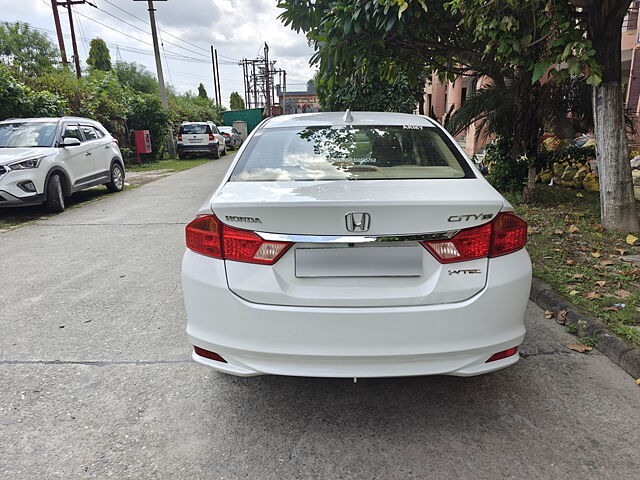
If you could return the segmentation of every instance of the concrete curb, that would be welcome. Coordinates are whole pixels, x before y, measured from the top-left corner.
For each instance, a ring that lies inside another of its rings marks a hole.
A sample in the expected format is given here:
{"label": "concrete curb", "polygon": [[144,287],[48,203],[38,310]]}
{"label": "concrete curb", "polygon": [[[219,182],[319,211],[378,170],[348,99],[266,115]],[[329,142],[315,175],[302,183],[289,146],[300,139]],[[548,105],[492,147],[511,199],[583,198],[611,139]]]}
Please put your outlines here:
{"label": "concrete curb", "polygon": [[621,338],[610,332],[602,322],[589,314],[585,313],[566,299],[555,293],[550,285],[534,277],[529,298],[542,308],[557,313],[562,310],[567,310],[565,324],[577,328],[577,336],[583,337],[596,335],[597,341],[597,349],[636,379],[640,377],[640,349],[626,342]]}

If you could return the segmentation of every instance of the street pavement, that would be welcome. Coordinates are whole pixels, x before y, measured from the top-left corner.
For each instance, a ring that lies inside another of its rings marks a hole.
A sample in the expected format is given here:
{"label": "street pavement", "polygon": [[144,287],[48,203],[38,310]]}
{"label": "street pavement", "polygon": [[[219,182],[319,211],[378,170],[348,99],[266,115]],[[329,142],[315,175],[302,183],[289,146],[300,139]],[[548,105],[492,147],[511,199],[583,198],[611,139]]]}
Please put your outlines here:
{"label": "street pavement", "polygon": [[0,479],[108,478],[227,479],[329,479],[640,478],[640,391],[633,379],[596,351],[581,355],[563,346],[576,340],[531,303],[527,312],[528,333],[522,350],[524,359],[509,369],[476,378],[425,377],[386,379],[321,379],[274,377],[237,378],[220,374],[190,361],[179,275],[184,227],[217,184],[231,160],[227,157],[0,235]]}

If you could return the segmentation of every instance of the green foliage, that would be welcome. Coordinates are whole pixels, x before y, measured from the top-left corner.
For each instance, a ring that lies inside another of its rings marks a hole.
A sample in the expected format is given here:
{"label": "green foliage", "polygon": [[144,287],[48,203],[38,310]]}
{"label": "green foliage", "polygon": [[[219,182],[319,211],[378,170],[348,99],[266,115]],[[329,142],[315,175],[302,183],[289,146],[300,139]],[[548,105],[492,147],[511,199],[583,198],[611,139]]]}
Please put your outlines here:
{"label": "green foliage", "polygon": [[169,102],[171,113],[171,121],[176,132],[180,124],[185,121],[211,121],[217,124],[223,124],[222,114],[223,108],[215,105],[210,99],[204,99],[190,92],[180,95],[172,94],[169,98]]}
{"label": "green foliage", "polygon": [[339,111],[349,109],[356,111],[379,111],[412,113],[419,98],[422,94],[423,89],[409,82],[406,74],[400,72],[392,82],[374,74],[354,81],[347,79],[340,81],[329,82],[323,77],[319,77],[315,85],[321,108],[325,111]]}
{"label": "green foliage", "polygon": [[198,97],[204,99],[208,99],[208,96],[205,88],[203,84],[201,82],[198,87]]}
{"label": "green foliage", "polygon": [[231,93],[230,98],[230,109],[233,110],[241,110],[245,109],[245,104],[243,99],[240,95],[239,93],[235,91]]}
{"label": "green foliage", "polygon": [[[169,130],[170,114],[163,106],[158,96],[151,94],[141,92],[131,97],[127,105],[127,120],[126,125],[129,132],[133,130],[149,130],[150,134],[153,153],[149,156],[155,160],[163,157],[165,146],[165,139]],[[132,147],[133,146],[132,139],[130,139]]]}
{"label": "green foliage", "polygon": [[512,143],[509,139],[502,137],[498,137],[487,145],[486,150],[486,154],[484,162],[490,167],[490,172],[486,179],[497,189],[506,192],[514,192],[521,191],[526,181],[528,167],[527,162],[519,158],[514,158],[512,154]]}
{"label": "green foliage", "polygon": [[159,95],[159,85],[154,75],[146,69],[143,65],[132,62],[116,62],[113,70],[121,83],[136,91],[146,93]]}
{"label": "green foliage", "polygon": [[92,69],[104,71],[108,71],[112,70],[110,52],[104,40],[99,38],[91,39],[90,46],[89,55],[86,62]]}
{"label": "green foliage", "polygon": [[26,85],[18,81],[12,74],[6,66],[0,66],[0,119],[12,118],[37,117],[53,117],[66,114],[68,110],[66,104],[62,98],[45,90],[37,91]]}
{"label": "green foliage", "polygon": [[27,78],[36,76],[52,70],[57,63],[58,51],[45,34],[31,29],[28,24],[19,22],[14,23],[0,22],[0,55],[5,57],[5,61],[10,67],[13,72],[21,78]]}
{"label": "green foliage", "polygon": [[70,112],[74,115],[88,117],[94,117],[94,112],[91,100],[91,90],[86,78],[78,79],[72,71],[65,68],[66,69],[53,70],[39,76],[27,80],[27,84],[37,91],[45,90],[51,92],[57,95],[65,101]]}

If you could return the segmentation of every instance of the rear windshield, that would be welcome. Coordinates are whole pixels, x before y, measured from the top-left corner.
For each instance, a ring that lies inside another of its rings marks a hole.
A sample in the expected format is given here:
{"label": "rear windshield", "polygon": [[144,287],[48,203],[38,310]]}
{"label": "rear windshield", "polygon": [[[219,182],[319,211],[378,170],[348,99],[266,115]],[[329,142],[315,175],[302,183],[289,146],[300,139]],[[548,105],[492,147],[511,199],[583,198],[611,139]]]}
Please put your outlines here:
{"label": "rear windshield", "polygon": [[181,125],[179,132],[181,134],[207,134],[212,133],[208,124],[189,124],[187,125]]}
{"label": "rear windshield", "polygon": [[230,181],[301,181],[324,180],[354,180],[475,178],[470,168],[445,135],[436,127],[410,126],[375,126],[284,128],[264,129],[256,132],[232,173]]}
{"label": "rear windshield", "polygon": [[222,126],[218,128],[221,132],[232,133],[232,127],[228,127]]}
{"label": "rear windshield", "polygon": [[0,124],[0,148],[11,147],[49,147],[53,146],[55,136],[57,128],[57,122],[15,122]]}

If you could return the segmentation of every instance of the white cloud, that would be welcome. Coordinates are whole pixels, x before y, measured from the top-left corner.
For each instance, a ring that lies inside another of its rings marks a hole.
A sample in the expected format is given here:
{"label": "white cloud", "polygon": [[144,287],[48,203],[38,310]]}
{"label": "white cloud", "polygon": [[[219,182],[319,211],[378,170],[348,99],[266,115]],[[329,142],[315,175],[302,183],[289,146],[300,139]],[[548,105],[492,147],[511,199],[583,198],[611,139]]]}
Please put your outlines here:
{"label": "white cloud", "polygon": [[[167,57],[163,56],[165,80],[173,84],[178,91],[195,90],[201,81],[211,96],[213,89],[209,47],[213,44],[218,50],[223,103],[228,106],[230,92],[237,91],[243,96],[243,83],[242,68],[235,63],[243,58],[254,58],[261,52],[265,40],[270,46],[270,59],[277,61],[276,67],[287,69],[287,81],[293,85],[289,90],[302,89],[301,85],[313,76],[315,70],[307,64],[312,52],[304,35],[297,34],[283,25],[277,17],[282,11],[276,7],[277,0],[169,0],[155,2],[157,22],[165,33],[161,33]],[[87,38],[79,41],[79,54],[82,61],[86,60],[88,40],[100,36],[110,45],[112,58],[139,62],[155,73],[155,66],[149,32],[147,2],[127,0],[92,0],[101,10],[95,9],[88,5],[75,6],[76,35]],[[3,21],[22,21],[44,30],[56,43],[50,0],[0,0]],[[60,7],[62,27],[65,33],[69,32],[66,11]],[[174,54],[186,56],[199,61],[180,61]],[[71,53],[71,41],[65,36],[66,51]],[[124,12],[140,17],[141,21]]]}

